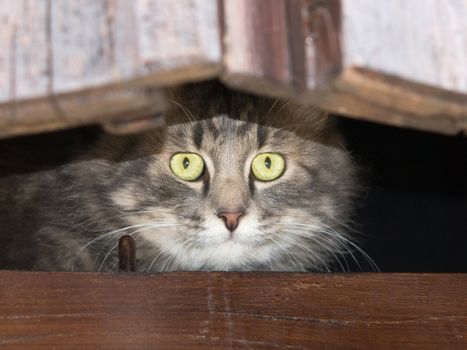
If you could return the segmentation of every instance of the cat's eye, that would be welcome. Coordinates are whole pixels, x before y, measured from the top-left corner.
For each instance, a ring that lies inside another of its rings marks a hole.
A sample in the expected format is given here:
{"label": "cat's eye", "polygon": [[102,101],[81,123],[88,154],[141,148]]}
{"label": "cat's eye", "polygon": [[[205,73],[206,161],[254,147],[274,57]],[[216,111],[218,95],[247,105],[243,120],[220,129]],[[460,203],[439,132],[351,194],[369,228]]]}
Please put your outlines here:
{"label": "cat's eye", "polygon": [[253,175],[260,181],[272,181],[280,177],[283,173],[285,169],[285,160],[283,156],[279,154],[275,153],[260,153],[253,159],[251,167]]}
{"label": "cat's eye", "polygon": [[170,162],[170,167],[173,173],[178,177],[183,180],[188,181],[194,181],[198,179],[203,173],[204,167],[204,162],[203,158],[199,155],[195,153],[176,153],[171,157]]}

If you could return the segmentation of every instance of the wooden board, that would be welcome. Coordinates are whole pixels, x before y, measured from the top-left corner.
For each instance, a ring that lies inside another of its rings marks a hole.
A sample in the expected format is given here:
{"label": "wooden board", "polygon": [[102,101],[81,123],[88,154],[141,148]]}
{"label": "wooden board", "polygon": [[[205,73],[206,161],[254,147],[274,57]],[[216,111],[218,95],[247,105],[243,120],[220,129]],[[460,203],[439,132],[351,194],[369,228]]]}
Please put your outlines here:
{"label": "wooden board", "polygon": [[460,0],[389,0],[385,1],[361,0],[134,0],[69,1],[65,0],[4,0],[0,5],[0,137],[23,134],[93,123],[106,124],[106,129],[118,132],[131,132],[162,123],[160,118],[150,118],[165,112],[164,91],[155,91],[175,84],[220,77],[229,86],[263,95],[291,98],[349,116],[395,125],[452,134],[467,133],[467,2]]}
{"label": "wooden board", "polygon": [[[179,83],[209,78],[218,75],[221,69],[221,46],[218,19],[218,5],[216,0],[187,0],[174,2],[169,0],[147,0],[127,1],[123,0],[81,1],[53,0],[19,0],[14,2],[0,1],[0,20],[3,24],[0,36],[0,137],[36,132],[93,123],[105,123],[115,118],[140,118],[165,111],[162,93],[154,99],[155,89]],[[133,125],[128,127],[127,132],[139,129]],[[144,125],[154,125],[150,120]]]}
{"label": "wooden board", "polygon": [[321,274],[265,273],[173,273],[157,275],[127,274],[12,272],[3,271],[0,275],[0,347],[7,349],[96,349],[218,349],[222,348],[277,349],[415,349],[465,349],[467,345],[467,274]]}
{"label": "wooden board", "polygon": [[226,54],[225,63],[224,80],[249,91],[258,92],[265,88],[267,93],[273,93],[277,95],[289,94],[293,83],[292,60],[289,45],[286,0],[274,0],[270,1],[254,0],[226,0],[224,4],[224,42]]}
{"label": "wooden board", "polygon": [[[370,120],[381,121],[394,125],[411,127],[447,133],[467,132],[467,20],[467,1],[433,0],[418,0],[412,1],[392,0],[382,3],[369,0],[341,0],[339,5],[340,15],[333,15],[334,27],[329,23],[327,31],[337,30],[340,37],[336,45],[340,45],[341,57],[339,74],[326,82],[331,90],[322,103],[342,113],[357,116],[362,115]],[[323,12],[322,21],[333,13]]]}
{"label": "wooden board", "polygon": [[394,0],[383,1],[363,0],[313,0],[271,1],[267,10],[262,1],[250,1],[224,0],[225,43],[225,67],[223,79],[228,85],[262,94],[277,96],[294,97],[306,103],[316,104],[337,113],[389,124],[451,134],[467,131],[467,20],[467,1],[419,0],[414,1]]}

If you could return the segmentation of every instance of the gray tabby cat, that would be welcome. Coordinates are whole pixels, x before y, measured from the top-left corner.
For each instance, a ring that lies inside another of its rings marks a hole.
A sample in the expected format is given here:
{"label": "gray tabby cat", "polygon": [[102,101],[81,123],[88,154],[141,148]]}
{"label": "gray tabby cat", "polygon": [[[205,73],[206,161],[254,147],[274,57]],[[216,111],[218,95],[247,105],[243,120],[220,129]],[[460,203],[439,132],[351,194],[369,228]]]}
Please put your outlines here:
{"label": "gray tabby cat", "polygon": [[342,268],[342,256],[356,247],[344,233],[357,191],[356,170],[327,114],[315,108],[300,107],[291,102],[255,97],[226,89],[217,83],[203,83],[175,90],[170,98],[172,105],[166,116],[167,127],[132,136],[102,135],[99,141],[61,167],[33,173],[4,176],[0,179],[0,245],[0,268],[15,269],[98,271],[118,271],[117,240],[126,233],[137,241],[137,271],[212,270],[233,270],[328,271],[337,263]]}

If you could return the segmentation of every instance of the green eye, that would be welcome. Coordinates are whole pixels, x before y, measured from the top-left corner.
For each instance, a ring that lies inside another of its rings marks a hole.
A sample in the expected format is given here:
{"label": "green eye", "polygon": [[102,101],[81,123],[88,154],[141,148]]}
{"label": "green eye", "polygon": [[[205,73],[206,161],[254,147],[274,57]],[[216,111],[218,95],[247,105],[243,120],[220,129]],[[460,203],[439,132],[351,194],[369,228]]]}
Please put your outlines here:
{"label": "green eye", "polygon": [[280,177],[283,173],[285,169],[285,159],[280,154],[274,153],[263,153],[259,154],[253,159],[251,168],[254,175],[258,180],[263,181],[271,181],[276,179]]}
{"label": "green eye", "polygon": [[197,154],[193,153],[177,153],[172,156],[170,160],[170,167],[173,173],[178,177],[183,180],[188,181],[193,181],[198,179],[202,175],[204,168],[204,161],[202,157]]}

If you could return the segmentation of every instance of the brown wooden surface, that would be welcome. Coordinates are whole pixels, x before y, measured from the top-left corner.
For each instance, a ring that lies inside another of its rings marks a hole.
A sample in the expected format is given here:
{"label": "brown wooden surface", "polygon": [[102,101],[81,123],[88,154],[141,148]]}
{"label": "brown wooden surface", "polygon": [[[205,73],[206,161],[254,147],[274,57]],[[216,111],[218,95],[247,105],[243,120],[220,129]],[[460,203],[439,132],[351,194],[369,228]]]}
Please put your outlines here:
{"label": "brown wooden surface", "polygon": [[225,55],[223,79],[228,82],[243,89],[255,92],[261,91],[278,95],[291,94],[293,87],[293,60],[292,53],[289,49],[290,40],[287,13],[287,0],[273,0],[269,1],[255,0],[226,0],[223,7],[224,43],[226,55]]}
{"label": "brown wooden surface", "polygon": [[13,272],[4,271],[0,274],[0,347],[7,349],[93,349],[97,348],[118,349],[209,349],[232,348],[269,349],[317,349],[321,348],[370,349],[467,349],[467,274],[351,274],[339,275],[264,273],[174,273],[158,275],[123,274]]}

